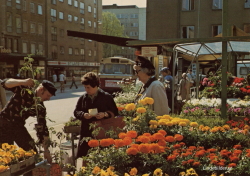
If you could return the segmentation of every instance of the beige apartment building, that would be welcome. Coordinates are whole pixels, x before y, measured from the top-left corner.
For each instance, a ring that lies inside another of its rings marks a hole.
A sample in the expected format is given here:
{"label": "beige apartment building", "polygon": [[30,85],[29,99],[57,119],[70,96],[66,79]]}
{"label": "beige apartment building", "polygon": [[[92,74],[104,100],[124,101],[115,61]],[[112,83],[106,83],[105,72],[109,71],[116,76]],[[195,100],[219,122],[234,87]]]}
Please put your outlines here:
{"label": "beige apartment building", "polygon": [[41,73],[37,79],[51,79],[51,77],[54,72],[57,74],[64,72],[68,78],[74,73],[78,78],[88,71],[93,71],[98,72],[99,65],[102,55],[102,44],[97,42],[85,39],[67,36],[67,30],[90,32],[91,33],[101,33],[101,26],[98,22],[101,20],[102,0],[35,0],[3,0],[1,7],[0,18],[1,22],[0,27],[1,36],[0,45],[0,78],[8,77],[12,77],[16,75],[23,62],[23,57],[27,56],[27,54],[34,54],[32,56],[35,60],[33,65],[41,70]]}
{"label": "beige apartment building", "polygon": [[[118,6],[117,4],[112,4],[114,5],[104,5],[103,8],[103,12],[107,11],[115,14],[116,16],[124,27],[124,35],[128,37],[129,38],[141,40],[146,40],[146,8],[139,8],[135,5]],[[118,53],[114,53],[114,56],[120,56],[125,57],[131,59],[135,59],[135,49],[130,47],[121,47],[120,52]]]}

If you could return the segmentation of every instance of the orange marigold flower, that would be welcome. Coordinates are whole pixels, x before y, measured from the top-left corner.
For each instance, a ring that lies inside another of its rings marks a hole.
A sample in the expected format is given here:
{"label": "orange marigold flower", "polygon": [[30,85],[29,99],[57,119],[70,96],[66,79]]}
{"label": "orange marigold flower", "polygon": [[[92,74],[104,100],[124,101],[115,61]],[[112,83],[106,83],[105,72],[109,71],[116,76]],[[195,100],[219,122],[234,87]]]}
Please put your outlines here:
{"label": "orange marigold flower", "polygon": [[197,161],[192,164],[194,166],[199,166],[200,164],[201,163]]}
{"label": "orange marigold flower", "polygon": [[191,122],[190,125],[192,127],[198,127],[198,123],[196,122]]}
{"label": "orange marigold flower", "polygon": [[148,136],[148,137],[152,135],[149,133],[145,133],[141,136]]}
{"label": "orange marigold flower", "polygon": [[189,162],[186,161],[182,161],[182,165],[185,165]]}
{"label": "orange marigold flower", "polygon": [[97,140],[90,140],[88,143],[89,146],[92,147],[98,147],[99,145],[99,141]]}
{"label": "orange marigold flower", "polygon": [[129,173],[131,176],[137,175],[138,170],[136,168],[132,168]]}
{"label": "orange marigold flower", "polygon": [[132,143],[132,139],[130,137],[126,137],[123,139],[124,145],[130,145]]}
{"label": "orange marigold flower", "polygon": [[175,134],[174,139],[175,137],[176,141],[182,141],[183,140],[183,136],[179,134]]}
{"label": "orange marigold flower", "polygon": [[139,151],[143,153],[149,153],[150,151],[150,145],[146,144],[140,144],[138,147]]}
{"label": "orange marigold flower", "polygon": [[166,141],[164,140],[160,140],[156,143],[160,146],[166,146]]}
{"label": "orange marigold flower", "polygon": [[214,164],[216,165],[218,162],[217,160],[211,160],[212,161],[209,163]]}
{"label": "orange marigold flower", "polygon": [[165,138],[163,134],[161,133],[154,133],[153,136],[156,140],[163,140]]}
{"label": "orange marigold flower", "polygon": [[211,148],[212,149],[208,149],[207,152],[213,153],[217,151],[217,149]]}
{"label": "orange marigold flower", "polygon": [[139,152],[137,148],[131,147],[132,148],[128,148],[126,151],[127,154],[130,155],[135,155]]}
{"label": "orange marigold flower", "polygon": [[183,142],[178,143],[182,146],[184,146],[186,144]]}
{"label": "orange marigold flower", "polygon": [[118,109],[118,111],[120,111],[124,110],[124,107],[117,107]]}
{"label": "orange marigold flower", "polygon": [[194,162],[194,159],[189,159],[187,162],[190,164]]}
{"label": "orange marigold flower", "polygon": [[167,161],[174,161],[176,158],[176,156],[174,155],[170,155],[167,157]]}
{"label": "orange marigold flower", "polygon": [[144,143],[149,143],[150,142],[150,138],[146,136],[138,136],[138,139],[137,137],[136,141]]}
{"label": "orange marigold flower", "polygon": [[128,137],[135,138],[137,137],[137,132],[135,131],[128,131],[127,134]]}
{"label": "orange marigold flower", "polygon": [[160,147],[158,144],[152,143],[154,144],[150,144],[149,146],[151,151],[152,150],[154,151],[152,152],[159,151]]}
{"label": "orange marigold flower", "polygon": [[180,126],[184,126],[182,127],[187,126],[187,123],[185,122],[179,122],[178,126],[179,125]]}
{"label": "orange marigold flower", "polygon": [[140,144],[131,144],[130,146],[131,148],[135,148],[138,149],[139,145]]}
{"label": "orange marigold flower", "polygon": [[114,140],[111,138],[106,138],[108,139],[103,139],[100,141],[100,145],[103,147],[107,147],[113,144],[114,144]]}
{"label": "orange marigold flower", "polygon": [[157,140],[153,137],[155,136],[149,136],[150,141],[153,142]]}
{"label": "orange marigold flower", "polygon": [[243,152],[240,150],[235,150],[234,149],[233,154],[237,155],[237,156],[241,154]]}
{"label": "orange marigold flower", "polygon": [[240,159],[236,156],[231,156],[233,157],[229,157],[231,162],[238,162],[239,160]]}
{"label": "orange marigold flower", "polygon": [[152,105],[154,103],[154,99],[152,98],[146,97],[144,100],[147,102],[145,103]]}
{"label": "orange marigold flower", "polygon": [[231,163],[227,165],[229,166],[227,167],[236,167],[236,163]]}
{"label": "orange marigold flower", "polygon": [[167,132],[164,130],[159,130],[158,133],[160,133],[164,136],[166,136]]}
{"label": "orange marigold flower", "polygon": [[175,138],[172,136],[168,136],[165,138],[166,142],[175,142]]}
{"label": "orange marigold flower", "polygon": [[176,150],[177,149],[181,148],[181,145],[180,144],[176,144],[173,146]]}
{"label": "orange marigold flower", "polygon": [[141,107],[140,107],[138,108],[137,109],[137,113],[145,113],[146,111],[146,109]]}
{"label": "orange marigold flower", "polygon": [[233,148],[237,149],[241,149],[241,145],[234,145]]}
{"label": "orange marigold flower", "polygon": [[115,141],[114,139],[115,147],[123,147],[125,145],[123,140],[121,139],[116,139]]}
{"label": "orange marigold flower", "polygon": [[223,162],[219,162],[215,165],[220,166],[225,166],[225,163]]}
{"label": "orange marigold flower", "polygon": [[120,135],[118,135],[120,139],[123,139],[127,136],[126,133],[122,132],[120,133],[118,134]]}
{"label": "orange marigold flower", "polygon": [[102,170],[97,166],[96,165],[92,171],[93,174],[97,174]]}
{"label": "orange marigold flower", "polygon": [[196,148],[196,146],[189,146],[190,151],[191,150],[195,150]]}

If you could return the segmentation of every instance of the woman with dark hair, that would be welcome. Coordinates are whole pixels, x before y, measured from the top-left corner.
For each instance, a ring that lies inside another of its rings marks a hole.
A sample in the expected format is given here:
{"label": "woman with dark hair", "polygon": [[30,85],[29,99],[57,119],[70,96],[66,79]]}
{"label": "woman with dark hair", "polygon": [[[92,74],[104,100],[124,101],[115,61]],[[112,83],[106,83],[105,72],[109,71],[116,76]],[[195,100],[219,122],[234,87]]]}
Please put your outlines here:
{"label": "woman with dark hair", "polygon": [[167,114],[169,114],[169,109],[167,96],[165,92],[165,89],[162,83],[155,78],[155,68],[151,62],[146,58],[142,56],[138,56],[136,61],[136,65],[134,65],[134,69],[138,77],[138,78],[143,84],[139,91],[137,96],[135,100],[135,102],[139,102],[137,101],[146,98],[144,97],[149,97],[154,99],[154,103],[152,107],[152,110],[159,116]]}
{"label": "woman with dark hair", "polygon": [[90,147],[88,145],[86,141],[82,141],[83,137],[92,137],[92,130],[89,129],[90,125],[88,125],[94,121],[97,121],[104,118],[110,118],[115,116],[118,115],[118,110],[112,96],[106,92],[105,92],[99,88],[99,80],[96,74],[92,72],[88,72],[81,78],[81,82],[86,90],[83,94],[78,100],[76,107],[74,111],[74,115],[77,119],[81,120],[81,127],[80,138],[78,148],[77,157],[79,157],[86,156],[88,151]]}

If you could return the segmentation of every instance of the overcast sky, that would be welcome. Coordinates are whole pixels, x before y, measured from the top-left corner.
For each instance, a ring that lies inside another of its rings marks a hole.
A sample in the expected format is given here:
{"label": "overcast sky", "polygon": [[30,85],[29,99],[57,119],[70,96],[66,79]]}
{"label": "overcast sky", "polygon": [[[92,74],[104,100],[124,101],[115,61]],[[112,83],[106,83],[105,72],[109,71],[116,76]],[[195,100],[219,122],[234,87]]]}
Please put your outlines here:
{"label": "overcast sky", "polygon": [[136,5],[141,8],[144,7],[146,7],[146,0],[102,0],[102,4],[105,5],[111,5],[116,4],[120,6],[127,5]]}

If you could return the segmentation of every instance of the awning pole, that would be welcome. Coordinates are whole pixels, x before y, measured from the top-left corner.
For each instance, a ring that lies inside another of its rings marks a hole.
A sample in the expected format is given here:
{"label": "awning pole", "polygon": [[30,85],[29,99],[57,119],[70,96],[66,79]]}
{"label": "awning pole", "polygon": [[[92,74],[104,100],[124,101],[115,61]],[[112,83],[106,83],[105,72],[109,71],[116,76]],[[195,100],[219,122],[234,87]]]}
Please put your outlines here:
{"label": "awning pole", "polygon": [[[228,118],[227,115],[227,109],[226,105],[227,97],[227,41],[222,41],[222,79],[221,84],[222,88],[221,95],[221,117],[224,118]],[[222,17],[223,21],[222,22],[222,37],[227,36],[227,23],[228,19],[227,15],[228,7],[228,0],[223,0]]]}

